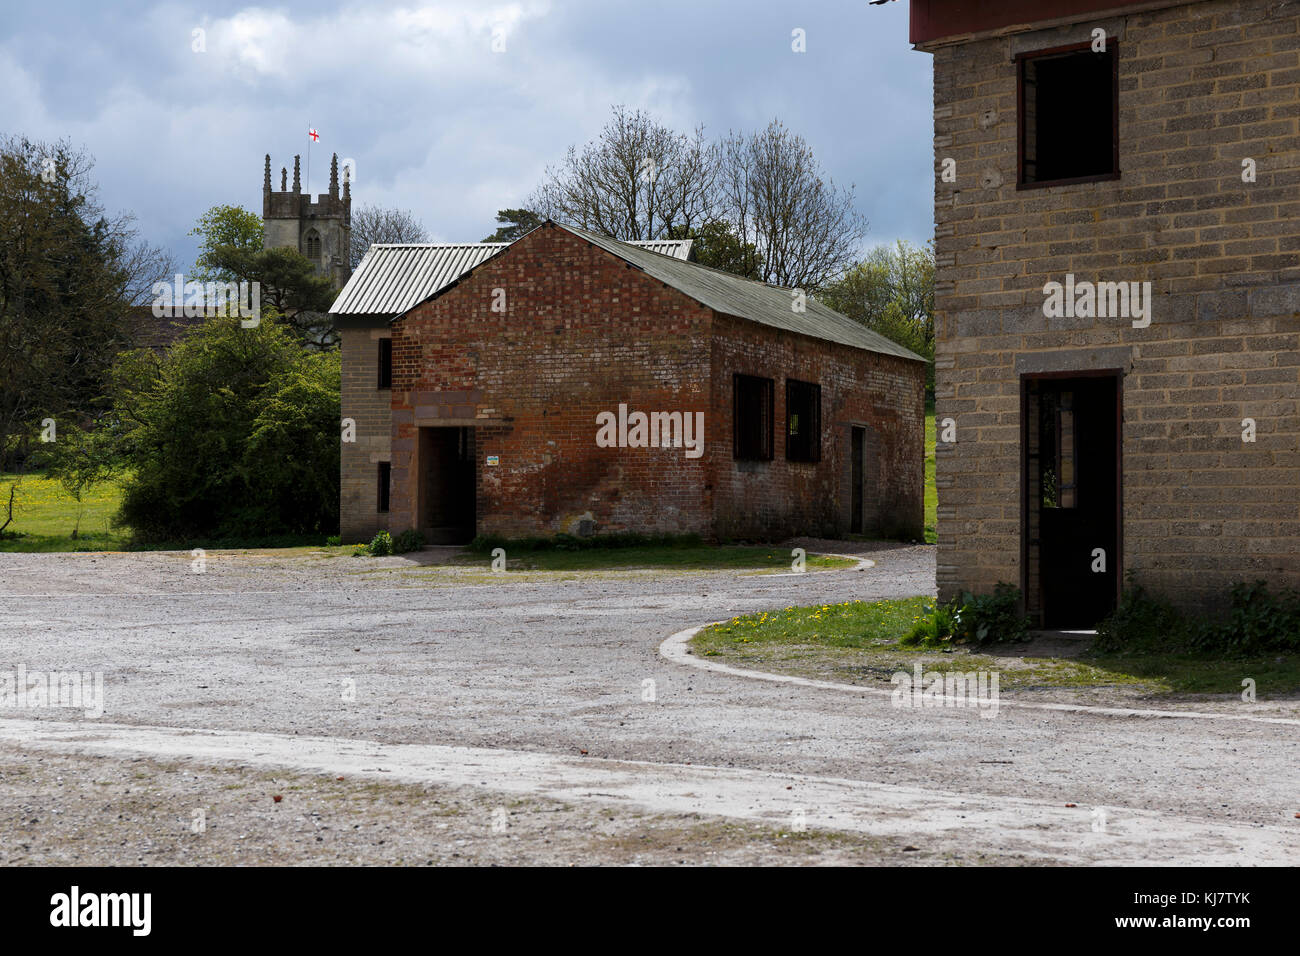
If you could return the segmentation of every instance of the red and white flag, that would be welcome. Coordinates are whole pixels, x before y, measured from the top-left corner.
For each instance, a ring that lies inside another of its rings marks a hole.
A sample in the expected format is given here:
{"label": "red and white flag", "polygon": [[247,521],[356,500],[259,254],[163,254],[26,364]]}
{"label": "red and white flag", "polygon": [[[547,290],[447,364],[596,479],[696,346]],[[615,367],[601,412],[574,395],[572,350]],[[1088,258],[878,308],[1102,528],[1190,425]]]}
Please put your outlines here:
{"label": "red and white flag", "polygon": [[319,134],[315,128],[310,128],[308,134],[310,139],[314,142],[319,140]]}

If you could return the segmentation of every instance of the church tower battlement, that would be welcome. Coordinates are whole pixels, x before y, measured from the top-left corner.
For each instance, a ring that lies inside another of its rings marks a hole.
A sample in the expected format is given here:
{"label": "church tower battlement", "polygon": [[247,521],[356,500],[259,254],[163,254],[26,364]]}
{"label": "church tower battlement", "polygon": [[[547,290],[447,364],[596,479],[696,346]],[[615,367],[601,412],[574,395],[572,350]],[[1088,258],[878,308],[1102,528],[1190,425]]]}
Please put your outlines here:
{"label": "church tower battlement", "polygon": [[264,248],[286,247],[295,249],[315,263],[318,273],[329,276],[340,289],[350,276],[351,201],[350,184],[346,174],[340,191],[337,153],[332,156],[329,192],[313,197],[301,191],[300,156],[294,157],[292,190],[287,189],[287,169],[281,168],[280,191],[272,191],[271,159],[268,153],[265,158],[263,193],[263,217]]}

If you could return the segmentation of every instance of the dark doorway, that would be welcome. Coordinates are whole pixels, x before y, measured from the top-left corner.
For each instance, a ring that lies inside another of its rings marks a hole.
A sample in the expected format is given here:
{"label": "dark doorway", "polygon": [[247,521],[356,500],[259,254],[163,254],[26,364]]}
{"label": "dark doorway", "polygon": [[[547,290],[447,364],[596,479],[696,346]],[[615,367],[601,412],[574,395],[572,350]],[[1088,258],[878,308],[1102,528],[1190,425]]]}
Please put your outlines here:
{"label": "dark doorway", "polygon": [[866,452],[865,427],[851,427],[851,502],[850,533],[863,533],[864,490],[863,486],[865,477],[864,459]]}
{"label": "dark doorway", "polygon": [[458,544],[470,542],[476,534],[475,440],[473,427],[434,427],[419,429],[419,526],[428,544]]}
{"label": "dark doorway", "polygon": [[1108,372],[1098,376],[1026,378],[1023,388],[1024,508],[1024,573],[1026,610],[1046,628],[1069,629],[1091,628],[1114,610],[1118,594],[1120,555],[1120,374]]}

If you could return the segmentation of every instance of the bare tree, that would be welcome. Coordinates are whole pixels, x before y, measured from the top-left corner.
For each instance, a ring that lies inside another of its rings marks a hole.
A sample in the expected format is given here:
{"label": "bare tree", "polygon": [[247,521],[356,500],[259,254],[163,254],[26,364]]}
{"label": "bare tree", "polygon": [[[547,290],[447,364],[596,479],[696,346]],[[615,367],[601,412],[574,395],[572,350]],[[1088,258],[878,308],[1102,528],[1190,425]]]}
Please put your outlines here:
{"label": "bare tree", "polygon": [[421,243],[430,241],[424,226],[410,211],[365,205],[353,212],[351,219],[350,265],[355,270],[372,243]]}
{"label": "bare tree", "polygon": [[571,146],[559,167],[548,167],[543,185],[529,198],[528,206],[543,216],[623,240],[642,240],[663,238],[676,228],[690,229],[713,219],[718,148],[704,139],[702,126],[689,135],[677,133],[654,120],[648,113],[615,106],[612,117],[595,140],[581,149]]}
{"label": "bare tree", "polygon": [[733,133],[718,143],[707,143],[699,126],[690,136],[672,131],[643,111],[617,106],[598,138],[581,149],[571,146],[559,167],[548,167],[542,184],[528,200],[528,206],[540,215],[623,240],[658,239],[673,236],[699,238],[706,233],[726,238],[736,255],[722,256],[730,271],[770,283],[815,292],[842,276],[855,261],[867,224],[854,205],[853,188],[841,189],[823,172],[807,142],[775,119],[759,133]]}
{"label": "bare tree", "polygon": [[751,244],[758,250],[761,278],[769,283],[815,291],[844,274],[853,261],[868,224],[854,208],[852,187],[840,190],[824,173],[805,140],[787,129],[779,120],[774,120],[760,133],[730,135],[722,144],[718,188],[723,217],[729,221],[742,244]]}

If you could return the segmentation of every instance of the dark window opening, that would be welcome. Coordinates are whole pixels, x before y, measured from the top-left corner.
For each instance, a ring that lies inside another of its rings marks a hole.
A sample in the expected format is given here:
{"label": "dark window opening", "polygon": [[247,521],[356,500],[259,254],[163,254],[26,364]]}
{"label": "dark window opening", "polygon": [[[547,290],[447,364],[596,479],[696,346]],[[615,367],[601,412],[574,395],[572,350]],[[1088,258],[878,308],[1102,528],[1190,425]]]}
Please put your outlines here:
{"label": "dark window opening", "polygon": [[305,237],[305,254],[306,258],[316,261],[320,259],[321,255],[321,240],[318,233],[313,230],[307,233]]}
{"label": "dark window opening", "polygon": [[378,389],[389,389],[392,385],[392,338],[383,338],[378,340]]}
{"label": "dark window opening", "polygon": [[786,458],[793,461],[810,462],[820,462],[821,413],[820,385],[792,380],[786,380]]}
{"label": "dark window opening", "polygon": [[734,458],[742,460],[772,460],[773,452],[774,383],[773,379],[736,374],[733,381]]}
{"label": "dark window opening", "polygon": [[390,504],[391,466],[391,462],[380,462],[378,466],[377,487],[377,511],[381,513],[388,513]]}
{"label": "dark window opening", "polygon": [[851,496],[850,533],[862,533],[864,529],[865,482],[866,428],[854,426],[851,430]]}
{"label": "dark window opening", "polygon": [[1018,125],[1020,158],[1019,185],[1023,187],[1118,178],[1118,64],[1117,41],[1109,39],[1105,52],[1094,52],[1090,46],[1020,56],[1019,61],[1019,110]]}

